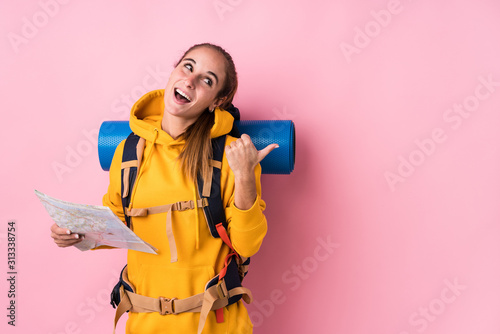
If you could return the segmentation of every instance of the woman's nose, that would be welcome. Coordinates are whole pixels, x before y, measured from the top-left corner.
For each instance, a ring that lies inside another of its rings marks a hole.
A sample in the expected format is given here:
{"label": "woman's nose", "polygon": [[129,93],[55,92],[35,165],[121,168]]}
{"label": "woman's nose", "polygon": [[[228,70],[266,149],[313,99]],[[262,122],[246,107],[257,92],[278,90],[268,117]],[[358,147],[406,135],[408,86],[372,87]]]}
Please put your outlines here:
{"label": "woman's nose", "polygon": [[194,75],[190,74],[192,75],[188,75],[185,80],[185,84],[187,88],[191,88],[192,90],[194,87],[194,79],[195,81]]}

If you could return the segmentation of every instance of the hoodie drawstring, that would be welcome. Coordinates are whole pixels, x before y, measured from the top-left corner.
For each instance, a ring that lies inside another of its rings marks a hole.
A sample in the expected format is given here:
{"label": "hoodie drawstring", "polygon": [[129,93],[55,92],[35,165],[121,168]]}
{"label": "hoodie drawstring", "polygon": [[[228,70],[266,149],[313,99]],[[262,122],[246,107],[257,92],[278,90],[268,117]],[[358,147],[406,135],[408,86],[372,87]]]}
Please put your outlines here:
{"label": "hoodie drawstring", "polygon": [[[156,207],[146,208],[132,208],[137,187],[135,186],[132,192],[128,215],[133,216],[144,216],[151,214],[166,212],[167,213],[166,228],[166,232],[169,244],[171,258],[171,262],[177,262],[178,260],[177,249],[172,226],[172,211],[177,210],[183,210],[188,203],[192,203],[192,209],[195,209],[196,220],[195,223],[195,246],[197,250],[199,249],[200,237],[200,221],[198,209],[204,205],[202,200],[198,201],[197,190],[196,184],[194,183],[193,193],[195,200],[186,202],[179,202]],[[155,127],[154,132],[154,136],[150,150],[149,150],[142,166],[146,166],[150,161],[155,144],[158,137],[159,131]],[[139,166],[139,172],[136,179],[136,185],[145,170]]]}
{"label": "hoodie drawstring", "polygon": [[[178,260],[177,255],[177,249],[173,233],[172,224],[172,204],[169,204],[166,209],[167,216],[166,227],[166,232],[169,244],[170,251],[171,255],[171,262],[175,262]],[[151,146],[150,150],[148,152],[143,164],[142,163],[143,168],[140,166],[138,166],[139,172],[136,178],[136,185],[139,183],[139,180],[143,174],[144,168],[149,162],[152,156],[152,153],[155,147],[155,144],[159,134],[158,128],[154,128],[154,135]],[[134,216],[140,216],[144,215],[144,209],[132,209],[137,186],[135,186],[132,193],[129,207],[130,209],[129,215]],[[138,157],[139,160],[142,157]],[[146,212],[148,211],[146,208]]]}

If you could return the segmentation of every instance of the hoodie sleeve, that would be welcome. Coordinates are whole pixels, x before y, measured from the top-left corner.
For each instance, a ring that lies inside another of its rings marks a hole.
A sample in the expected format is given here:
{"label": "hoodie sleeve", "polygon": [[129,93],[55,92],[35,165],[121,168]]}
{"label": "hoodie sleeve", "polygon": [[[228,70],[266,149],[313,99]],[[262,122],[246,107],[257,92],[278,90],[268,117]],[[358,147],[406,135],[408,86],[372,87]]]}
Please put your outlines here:
{"label": "hoodie sleeve", "polygon": [[232,243],[236,251],[241,255],[245,257],[249,257],[257,253],[267,232],[267,221],[263,212],[266,206],[264,201],[261,198],[261,184],[260,182],[261,168],[259,164],[255,169],[257,197],[251,208],[247,210],[238,209],[234,204],[234,175],[227,164],[227,160],[225,160],[226,166],[222,167],[227,169],[227,174],[225,182],[221,178],[221,184],[225,184],[224,194],[223,195],[226,206],[225,212],[228,223],[228,232]]}
{"label": "hoodie sleeve", "polygon": [[[125,223],[121,199],[121,164],[124,144],[123,140],[118,146],[115,151],[110,168],[109,172],[110,182],[108,187],[108,191],[103,197],[103,205],[109,207],[115,215],[116,215]],[[107,246],[104,245],[93,248],[92,250],[107,249],[113,249],[116,247]]]}
{"label": "hoodie sleeve", "polygon": [[121,198],[121,164],[123,152],[124,144],[125,141],[122,141],[118,146],[115,151],[110,168],[109,172],[109,176],[110,180],[107,193],[103,197],[103,205],[109,207],[115,215],[117,215],[124,223],[125,221]]}

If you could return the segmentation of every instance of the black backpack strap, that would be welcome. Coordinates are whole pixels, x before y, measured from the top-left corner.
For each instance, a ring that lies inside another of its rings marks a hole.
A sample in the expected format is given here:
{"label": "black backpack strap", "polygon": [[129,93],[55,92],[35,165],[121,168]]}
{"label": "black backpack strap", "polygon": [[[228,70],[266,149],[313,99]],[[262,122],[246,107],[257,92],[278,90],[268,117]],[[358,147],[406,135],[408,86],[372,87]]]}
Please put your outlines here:
{"label": "black backpack strap", "polygon": [[127,214],[127,209],[130,203],[131,196],[133,187],[136,179],[139,162],[137,157],[137,153],[138,145],[140,138],[137,134],[131,133],[127,138],[125,142],[122,160],[121,169],[121,191],[123,211],[125,216],[126,223],[129,228],[131,227],[131,218]]}
{"label": "black backpack strap", "polygon": [[208,201],[208,205],[203,208],[210,232],[213,237],[218,238],[219,235],[215,226],[219,223],[222,223],[226,229],[227,228],[227,224],[224,207],[222,201],[221,189],[220,184],[222,159],[224,152],[226,137],[225,135],[212,139],[213,158],[211,163],[212,167],[212,175],[211,182],[205,183],[201,175],[198,175],[198,186],[200,197],[203,201]]}
{"label": "black backpack strap", "polygon": [[128,265],[125,265],[121,272],[120,277],[118,282],[113,289],[111,293],[111,302],[110,302],[114,309],[115,308],[121,303],[120,288],[121,287],[123,286],[125,290],[132,292],[134,292],[134,290],[131,285],[130,285],[128,280],[127,273],[125,270],[127,266]]}
{"label": "black backpack strap", "polygon": [[[240,119],[240,113],[238,108],[236,108],[232,103],[231,106],[226,109],[233,117],[235,121],[239,121]],[[236,122],[233,122],[233,126],[230,132],[229,133],[230,136],[237,138],[241,137],[241,135],[238,128],[236,126]]]}

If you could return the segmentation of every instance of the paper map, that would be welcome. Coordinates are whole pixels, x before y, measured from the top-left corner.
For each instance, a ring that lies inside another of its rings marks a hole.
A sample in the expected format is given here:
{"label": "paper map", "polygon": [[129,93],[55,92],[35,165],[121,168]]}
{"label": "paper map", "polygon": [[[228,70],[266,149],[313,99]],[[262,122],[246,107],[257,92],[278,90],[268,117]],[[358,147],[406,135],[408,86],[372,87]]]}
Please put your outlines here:
{"label": "paper map", "polygon": [[34,191],[55,223],[60,227],[69,229],[72,233],[76,233],[86,236],[83,241],[76,244],[74,246],[82,251],[88,250],[103,245],[140,251],[155,254],[155,248],[141,239],[120,220],[108,207],[102,206],[86,205],[67,202],[53,198],[36,190]]}

